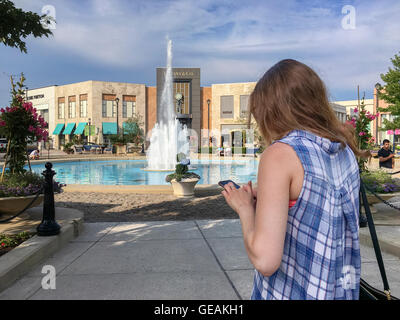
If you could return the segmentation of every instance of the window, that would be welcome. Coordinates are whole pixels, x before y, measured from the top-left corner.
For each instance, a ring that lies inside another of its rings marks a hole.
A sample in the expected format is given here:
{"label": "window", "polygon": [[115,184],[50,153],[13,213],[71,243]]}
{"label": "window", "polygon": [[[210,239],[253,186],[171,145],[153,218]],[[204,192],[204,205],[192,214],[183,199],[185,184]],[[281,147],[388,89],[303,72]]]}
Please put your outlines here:
{"label": "window", "polygon": [[136,101],[136,96],[123,96],[123,116],[124,118],[128,118],[133,117],[135,113]]}
{"label": "window", "polygon": [[116,117],[116,100],[115,102],[116,97],[115,95],[103,94],[102,111],[102,116],[105,117]]}
{"label": "window", "polygon": [[59,98],[58,101],[58,119],[64,119],[65,117],[65,98]]}
{"label": "window", "polygon": [[[191,112],[190,108],[191,102],[190,103],[191,88],[191,84],[190,80],[174,80],[173,87],[173,98],[175,106],[175,111],[180,113],[183,114],[190,114]],[[182,105],[179,105],[177,99],[176,101],[175,97],[177,93],[179,93],[183,95]]]}
{"label": "window", "polygon": [[221,96],[220,100],[221,104],[221,118],[223,119],[230,118],[234,118],[234,99],[233,95],[229,95],[231,96]]}
{"label": "window", "polygon": [[71,118],[75,118],[76,116],[76,97],[74,96],[70,96],[68,100],[69,104],[67,105],[69,106],[68,113],[68,117]]}
{"label": "window", "polygon": [[87,94],[82,94],[84,95],[80,95],[80,117],[83,118],[87,117]]}
{"label": "window", "polygon": [[248,109],[249,95],[241,95],[240,98],[240,117],[242,118],[246,118],[248,115]]}

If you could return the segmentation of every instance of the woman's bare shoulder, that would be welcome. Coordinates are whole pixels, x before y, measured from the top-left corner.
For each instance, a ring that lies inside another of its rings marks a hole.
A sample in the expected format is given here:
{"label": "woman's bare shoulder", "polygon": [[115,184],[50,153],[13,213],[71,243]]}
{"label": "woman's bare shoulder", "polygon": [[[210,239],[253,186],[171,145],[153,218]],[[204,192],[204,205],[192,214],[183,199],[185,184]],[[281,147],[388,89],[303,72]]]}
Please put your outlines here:
{"label": "woman's bare shoulder", "polygon": [[295,174],[298,170],[302,169],[301,163],[299,159],[295,150],[289,145],[285,143],[281,142],[276,142],[265,149],[260,158],[260,166],[273,166],[278,169],[282,172],[286,172],[290,175]]}
{"label": "woman's bare shoulder", "polygon": [[267,147],[262,153],[260,157],[260,161],[264,158],[269,158],[280,157],[283,155],[296,155],[296,153],[294,149],[289,145],[285,143],[281,142],[275,142],[275,143]]}

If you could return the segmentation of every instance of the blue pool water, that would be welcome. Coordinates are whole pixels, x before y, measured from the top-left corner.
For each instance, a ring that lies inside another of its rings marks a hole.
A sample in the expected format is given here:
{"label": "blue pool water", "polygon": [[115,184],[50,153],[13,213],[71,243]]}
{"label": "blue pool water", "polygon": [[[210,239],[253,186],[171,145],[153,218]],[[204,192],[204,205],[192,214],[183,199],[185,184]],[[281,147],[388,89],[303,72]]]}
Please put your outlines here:
{"label": "blue pool water", "polygon": [[[95,161],[75,162],[53,163],[53,168],[56,172],[55,180],[61,183],[72,184],[101,185],[169,185],[165,180],[166,175],[173,172],[157,172],[145,171],[146,160],[112,160],[110,161]],[[239,183],[246,183],[250,180],[256,183],[258,163],[256,160],[192,160],[189,170],[196,173],[201,176],[199,184],[216,184],[221,180],[226,180],[230,179]],[[31,165],[34,172],[41,173],[45,169],[44,164],[39,165]]]}

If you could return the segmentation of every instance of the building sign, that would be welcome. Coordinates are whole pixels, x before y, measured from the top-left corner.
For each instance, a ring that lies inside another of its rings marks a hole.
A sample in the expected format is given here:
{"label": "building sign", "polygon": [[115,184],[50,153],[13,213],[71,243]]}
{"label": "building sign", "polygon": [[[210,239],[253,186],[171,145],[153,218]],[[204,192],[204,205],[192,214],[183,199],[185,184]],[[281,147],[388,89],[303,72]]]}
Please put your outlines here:
{"label": "building sign", "polygon": [[176,77],[187,77],[194,76],[194,72],[173,72],[173,76]]}
{"label": "building sign", "polygon": [[41,95],[29,96],[27,100],[31,100],[40,99],[44,98],[44,96],[42,93]]}

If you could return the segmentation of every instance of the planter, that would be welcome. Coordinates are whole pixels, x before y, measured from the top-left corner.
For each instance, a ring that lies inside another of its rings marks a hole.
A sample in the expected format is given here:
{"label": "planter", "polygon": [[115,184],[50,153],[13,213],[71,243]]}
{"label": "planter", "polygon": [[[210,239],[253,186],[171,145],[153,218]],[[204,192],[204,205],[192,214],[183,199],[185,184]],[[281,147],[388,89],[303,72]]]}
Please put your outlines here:
{"label": "planter", "polygon": [[127,153],[126,149],[126,145],[115,145],[116,149],[116,154],[125,154]]}
{"label": "planter", "polygon": [[[378,196],[387,201],[394,197],[400,196],[400,192],[396,192],[394,193],[377,193]],[[367,192],[366,194],[367,196],[368,203],[371,205],[382,202],[376,197],[374,195]]]}
{"label": "planter", "polygon": [[[25,208],[36,196],[34,194],[33,196],[15,197],[8,197],[0,198],[0,216],[3,214],[12,215],[16,214]],[[36,200],[29,208],[35,207],[40,205],[43,202],[44,196],[42,193]]]}
{"label": "planter", "polygon": [[179,182],[175,180],[176,179],[171,180],[172,188],[173,186],[174,195],[181,198],[190,198],[194,197],[194,192],[195,186],[199,180],[199,179],[195,178],[191,178],[189,179],[183,179]]}
{"label": "planter", "polygon": [[141,153],[142,147],[138,146],[140,147],[136,146],[131,146],[133,147],[127,147],[127,149],[128,153],[139,154]]}

